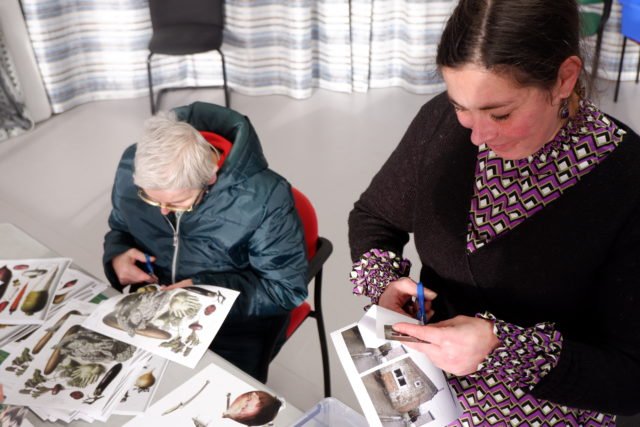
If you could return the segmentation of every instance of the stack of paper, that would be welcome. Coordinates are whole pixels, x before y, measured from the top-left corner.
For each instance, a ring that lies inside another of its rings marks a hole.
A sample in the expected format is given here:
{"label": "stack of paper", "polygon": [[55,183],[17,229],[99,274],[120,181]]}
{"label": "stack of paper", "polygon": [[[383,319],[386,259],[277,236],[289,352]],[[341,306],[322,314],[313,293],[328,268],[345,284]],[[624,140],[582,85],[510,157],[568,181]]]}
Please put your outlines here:
{"label": "stack of paper", "polygon": [[142,414],[148,408],[169,360],[194,368],[206,351],[240,293],[225,288],[210,286],[165,291],[149,290],[127,295],[118,295],[94,305],[95,299],[108,286],[79,271],[67,267],[72,261],[66,257],[22,260],[0,260],[0,357],[0,383],[4,385],[5,403],[13,409],[6,414],[18,414],[17,406],[28,407],[43,420],[69,422],[80,420],[89,422],[107,420],[111,414],[131,415]]}
{"label": "stack of paper", "polygon": [[11,354],[2,365],[2,379],[5,386],[6,402],[11,405],[28,406],[43,419],[52,421],[59,420],[70,422],[77,419],[106,421],[123,397],[136,381],[151,357],[148,353],[128,344],[117,341],[82,327],[82,323],[88,314],[96,308],[94,304],[72,300],[67,305],[65,310],[60,310],[37,331],[23,341],[12,345]]}
{"label": "stack of paper", "polygon": [[[4,348],[9,344],[33,332],[47,319],[63,308],[70,300],[89,301],[109,286],[96,280],[77,270],[67,267],[70,259],[46,259],[44,260],[0,260],[0,265],[7,267],[4,271],[0,268],[0,288],[4,288],[4,293],[0,290],[0,348]],[[34,275],[33,271],[43,271],[47,266],[51,266],[59,272],[55,278],[57,285],[49,291],[39,293],[35,290],[38,283],[42,284],[43,275],[36,277],[40,282],[30,281],[29,277]],[[46,306],[30,315],[23,311],[26,303],[26,309],[35,308],[27,303],[27,296],[32,301],[46,301]]]}

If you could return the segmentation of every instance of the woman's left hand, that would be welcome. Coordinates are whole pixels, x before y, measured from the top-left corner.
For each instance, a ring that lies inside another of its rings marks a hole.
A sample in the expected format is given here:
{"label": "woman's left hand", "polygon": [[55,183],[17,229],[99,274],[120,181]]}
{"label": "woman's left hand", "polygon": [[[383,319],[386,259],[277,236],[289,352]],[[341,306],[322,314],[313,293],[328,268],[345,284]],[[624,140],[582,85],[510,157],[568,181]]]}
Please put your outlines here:
{"label": "woman's left hand", "polygon": [[495,348],[499,346],[500,342],[493,332],[493,323],[487,320],[468,316],[457,316],[451,319],[424,326],[406,323],[398,323],[393,325],[393,329],[399,332],[413,336],[429,343],[425,344],[408,342],[404,344],[414,349],[425,353],[436,366],[445,371],[458,376],[466,375],[476,372],[478,367]]}

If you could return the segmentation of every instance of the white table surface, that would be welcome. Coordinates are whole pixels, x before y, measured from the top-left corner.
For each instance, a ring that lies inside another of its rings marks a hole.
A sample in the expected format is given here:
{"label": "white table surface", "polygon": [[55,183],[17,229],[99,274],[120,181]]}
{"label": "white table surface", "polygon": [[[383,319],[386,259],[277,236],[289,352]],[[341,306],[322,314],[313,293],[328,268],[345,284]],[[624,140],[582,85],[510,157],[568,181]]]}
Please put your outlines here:
{"label": "white table surface", "polygon": [[[193,370],[173,362],[169,363],[154,398],[154,402],[159,400],[175,388],[183,383],[191,376],[213,363],[258,389],[276,394],[264,385],[211,351],[207,351],[198,365]],[[39,258],[65,256],[56,253],[39,242],[24,231],[9,223],[0,223],[0,258],[8,259]],[[132,417],[112,415],[106,423],[97,422],[93,424],[79,421],[68,424],[60,422],[56,423],[44,422],[31,412],[27,418],[36,426],[66,425],[75,427],[86,426],[107,426],[112,427],[121,426]],[[287,402],[284,409],[280,411],[276,419],[275,426],[290,426],[302,416],[302,412]],[[115,290],[110,287],[107,292],[115,294]],[[281,396],[286,400],[286,396]]]}

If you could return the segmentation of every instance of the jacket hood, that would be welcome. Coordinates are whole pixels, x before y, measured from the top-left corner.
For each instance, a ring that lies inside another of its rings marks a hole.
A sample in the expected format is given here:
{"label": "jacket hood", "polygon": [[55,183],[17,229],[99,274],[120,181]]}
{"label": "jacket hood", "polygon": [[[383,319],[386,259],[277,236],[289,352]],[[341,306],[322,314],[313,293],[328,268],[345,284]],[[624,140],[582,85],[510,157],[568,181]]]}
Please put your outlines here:
{"label": "jacket hood", "polygon": [[173,109],[179,119],[188,123],[199,131],[207,131],[216,133],[224,137],[232,143],[232,149],[218,173],[218,177],[215,185],[216,189],[221,189],[244,181],[250,177],[268,168],[268,164],[263,152],[259,139],[252,125],[247,117],[233,110],[215,104],[200,102],[196,102],[189,105]]}

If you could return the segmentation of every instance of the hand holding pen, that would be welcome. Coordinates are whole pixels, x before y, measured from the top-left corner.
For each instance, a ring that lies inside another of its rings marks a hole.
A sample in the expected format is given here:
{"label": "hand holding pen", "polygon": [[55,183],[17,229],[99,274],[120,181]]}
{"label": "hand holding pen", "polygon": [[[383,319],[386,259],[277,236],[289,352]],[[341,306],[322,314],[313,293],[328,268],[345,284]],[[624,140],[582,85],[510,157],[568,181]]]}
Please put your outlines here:
{"label": "hand holding pen", "polygon": [[[418,285],[408,277],[404,277],[397,280],[390,282],[385,291],[380,298],[378,304],[383,307],[411,317],[417,317],[420,310],[418,291]],[[438,296],[435,292],[425,287],[422,287],[423,295],[423,314],[421,318],[426,319],[431,318],[434,313],[431,307],[431,301]]]}
{"label": "hand holding pen", "polygon": [[[158,279],[153,270],[151,263],[155,261],[155,257],[149,255],[144,253],[138,249],[134,248],[130,249],[112,259],[112,265],[115,273],[121,285],[125,286],[136,283],[157,283]],[[138,267],[137,263],[141,263],[145,266],[144,270]],[[151,265],[151,271],[149,271],[149,265]]]}
{"label": "hand holding pen", "polygon": [[145,253],[145,263],[147,272],[152,280],[148,280],[149,283],[159,284],[159,280],[157,276],[155,274],[152,262],[152,257],[148,254]]}

